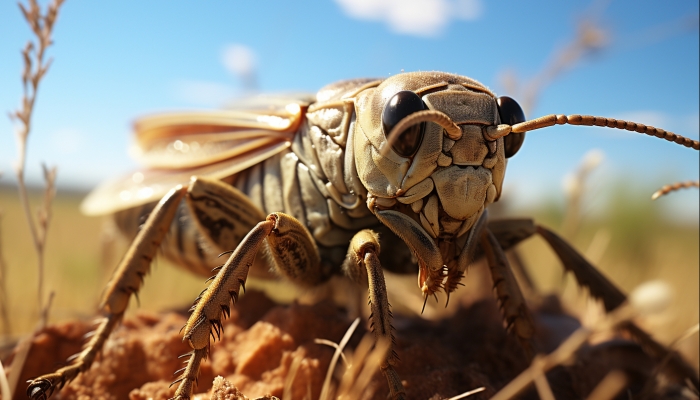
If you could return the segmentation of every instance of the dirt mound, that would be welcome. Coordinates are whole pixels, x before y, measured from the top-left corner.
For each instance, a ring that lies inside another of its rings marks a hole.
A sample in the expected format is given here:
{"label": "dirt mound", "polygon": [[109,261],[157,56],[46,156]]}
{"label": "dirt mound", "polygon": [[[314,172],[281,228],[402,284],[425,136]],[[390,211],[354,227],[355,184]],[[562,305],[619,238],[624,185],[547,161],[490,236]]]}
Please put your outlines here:
{"label": "dirt mound", "polygon": [[[283,398],[285,387],[291,390],[291,399],[318,399],[334,348],[313,342],[317,337],[338,343],[352,322],[345,311],[327,302],[311,306],[298,304],[278,305],[261,293],[252,291],[241,298],[226,321],[221,339],[213,344],[210,357],[202,366],[197,391],[200,399],[243,399],[242,394],[251,398],[268,395]],[[484,391],[469,398],[487,399],[529,365],[517,341],[504,331],[496,303],[489,300],[462,307],[452,317],[439,321],[397,316],[395,320],[397,352],[401,360],[396,369],[403,380],[409,399],[444,399],[483,386]],[[186,321],[187,313],[165,313],[161,315],[142,312],[126,319],[115,332],[90,370],[77,378],[53,397],[63,399],[168,399],[174,394],[173,373],[183,365],[178,356],[191,350],[182,341],[180,330]],[[634,343],[618,340],[599,346],[583,349],[574,365],[555,369],[547,376],[556,398],[584,398],[611,369],[635,370],[629,387],[637,391],[650,375],[654,365]],[[35,337],[20,382],[30,379],[64,365],[67,358],[81,350],[84,335],[94,329],[90,323],[75,321],[50,326]],[[539,328],[537,345],[549,351],[579,325],[575,319],[555,310],[536,312]],[[386,399],[388,390],[384,377],[377,371],[367,388],[374,394],[367,398]],[[350,353],[368,332],[361,323],[347,347]],[[300,360],[293,380],[287,381],[294,359]],[[537,398],[534,389],[522,398]],[[15,399],[25,398],[19,392]]]}

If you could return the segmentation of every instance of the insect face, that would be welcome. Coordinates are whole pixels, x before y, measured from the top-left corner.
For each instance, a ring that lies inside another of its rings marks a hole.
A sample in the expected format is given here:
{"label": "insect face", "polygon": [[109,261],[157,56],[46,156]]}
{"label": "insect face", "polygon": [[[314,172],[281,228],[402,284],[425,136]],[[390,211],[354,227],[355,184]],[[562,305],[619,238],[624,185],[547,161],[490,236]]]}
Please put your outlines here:
{"label": "insect face", "polygon": [[501,192],[506,162],[504,139],[488,140],[483,135],[483,127],[500,124],[499,110],[496,98],[486,87],[465,77],[439,73],[429,74],[403,74],[388,79],[376,88],[364,91],[357,100],[357,121],[355,135],[355,147],[358,175],[368,191],[368,201],[377,209],[395,209],[411,217],[422,226],[431,237],[447,239],[461,236],[471,228],[489,204],[497,200]]}

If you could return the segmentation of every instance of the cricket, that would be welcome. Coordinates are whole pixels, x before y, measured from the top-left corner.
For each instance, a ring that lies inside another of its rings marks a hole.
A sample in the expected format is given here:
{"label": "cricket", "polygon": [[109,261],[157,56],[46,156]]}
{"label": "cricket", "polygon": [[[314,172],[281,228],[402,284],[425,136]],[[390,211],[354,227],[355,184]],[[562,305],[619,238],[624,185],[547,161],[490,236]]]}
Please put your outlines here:
{"label": "cricket", "polygon": [[[33,400],[46,399],[89,368],[122,319],[131,298],[149,286],[147,274],[158,253],[193,273],[211,277],[206,289],[195,300],[181,337],[191,348],[184,368],[177,373],[175,400],[191,399],[201,365],[222,333],[222,323],[234,307],[249,276],[275,276],[301,288],[322,285],[334,276],[344,276],[367,292],[371,309],[369,324],[376,342],[388,346],[380,365],[392,400],[405,399],[408,394],[395,367],[402,361],[395,344],[391,307],[383,272],[414,275],[423,304],[433,298],[447,302],[468,276],[470,264],[485,258],[505,325],[532,361],[540,351],[532,339],[537,327],[505,253],[536,234],[546,242],[568,272],[611,312],[621,306],[628,297],[557,233],[531,219],[490,219],[489,208],[501,198],[509,158],[521,151],[528,151],[526,135],[537,135],[537,130],[566,124],[625,130],[631,135],[646,135],[664,145],[700,150],[700,142],[649,125],[597,116],[554,114],[528,120],[516,99],[497,95],[476,80],[463,75],[441,72],[407,72],[380,79],[354,79],[333,83],[306,97],[257,97],[234,108],[211,111],[155,114],[138,120],[135,125],[136,155],[143,168],[134,173],[103,183],[85,199],[81,210],[88,215],[111,215],[125,237],[134,238],[103,293],[100,311],[105,317],[85,344],[84,350],[64,366],[30,381],[26,393]],[[629,334],[664,361],[669,373],[698,387],[697,373],[680,358],[630,323]],[[218,255],[227,254],[224,265]]]}

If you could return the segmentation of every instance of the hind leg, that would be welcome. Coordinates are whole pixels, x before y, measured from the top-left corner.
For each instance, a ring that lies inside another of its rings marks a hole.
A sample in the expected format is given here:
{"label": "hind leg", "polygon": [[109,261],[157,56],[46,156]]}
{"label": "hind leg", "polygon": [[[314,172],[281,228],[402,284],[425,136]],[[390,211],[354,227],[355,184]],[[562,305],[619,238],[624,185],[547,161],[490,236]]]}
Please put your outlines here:
{"label": "hind leg", "polygon": [[41,376],[31,381],[27,389],[27,396],[33,399],[46,399],[55,391],[74,379],[81,373],[89,369],[98,353],[113,330],[121,320],[127,307],[132,294],[136,294],[142,285],[143,279],[149,270],[151,262],[169,228],[176,211],[185,193],[186,188],[178,187],[169,192],[157,205],[132,243],[113,275],[104,293],[100,308],[105,312],[106,317],[100,324],[83,351],[71,360],[70,364],[52,373]]}
{"label": "hind leg", "polygon": [[[506,249],[537,233],[544,239],[557,255],[566,271],[571,272],[579,285],[587,288],[592,296],[601,301],[608,313],[626,301],[626,295],[565,240],[546,227],[536,224],[531,219],[511,219],[489,222],[488,227],[494,234],[495,242],[491,246],[499,246]],[[625,330],[637,341],[642,345],[646,352],[660,363],[665,364],[664,371],[680,381],[687,379],[696,388],[700,386],[697,372],[676,352],[668,349],[630,321],[624,323],[620,328]]]}

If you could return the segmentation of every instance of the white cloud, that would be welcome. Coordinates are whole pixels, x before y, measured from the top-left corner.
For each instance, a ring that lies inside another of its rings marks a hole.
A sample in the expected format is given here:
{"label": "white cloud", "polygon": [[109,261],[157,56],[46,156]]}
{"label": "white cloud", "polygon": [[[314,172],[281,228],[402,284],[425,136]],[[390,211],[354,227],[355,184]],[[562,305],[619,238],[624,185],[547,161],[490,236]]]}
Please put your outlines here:
{"label": "white cloud", "polygon": [[452,8],[456,18],[466,20],[475,20],[481,17],[483,12],[483,8],[481,0],[457,0],[453,3]]}
{"label": "white cloud", "polygon": [[225,47],[222,52],[222,61],[227,70],[233,74],[240,77],[245,77],[255,73],[256,65],[256,58],[254,52],[249,47],[239,44],[230,44]]}
{"label": "white cloud", "polygon": [[483,11],[481,0],[336,0],[346,14],[354,18],[378,21],[382,21],[388,24],[391,30],[400,33],[421,36],[438,36],[452,19],[471,20],[479,18]]}

